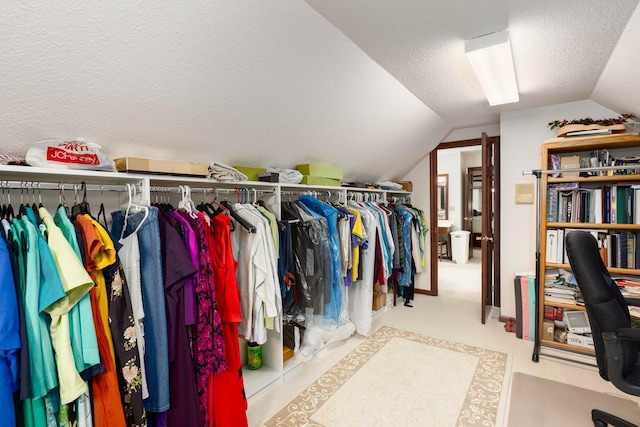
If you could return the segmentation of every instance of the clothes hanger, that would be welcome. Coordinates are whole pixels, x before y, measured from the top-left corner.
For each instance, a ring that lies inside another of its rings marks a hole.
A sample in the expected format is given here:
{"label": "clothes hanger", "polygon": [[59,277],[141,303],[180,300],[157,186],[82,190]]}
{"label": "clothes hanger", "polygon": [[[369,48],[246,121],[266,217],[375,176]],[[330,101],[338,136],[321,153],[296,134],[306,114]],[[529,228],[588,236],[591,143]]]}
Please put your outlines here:
{"label": "clothes hanger", "polygon": [[59,183],[59,204],[57,208],[58,209],[63,206],[66,216],[70,218],[71,218],[71,213],[68,207],[64,193],[64,183]]}
{"label": "clothes hanger", "polygon": [[[32,209],[34,213],[36,218],[36,222],[39,224],[43,223],[39,214],[39,207],[42,207],[40,185],[41,184],[33,182],[31,183],[32,193],[32,202],[31,209]],[[36,205],[35,200],[35,187],[38,186],[39,205]]]}
{"label": "clothes hanger", "polygon": [[189,214],[193,218],[197,218],[197,214],[194,212],[196,209],[195,205],[191,197],[191,188],[188,186],[184,186],[180,185],[179,188],[182,194],[182,198],[178,205],[178,210],[183,210]]}
{"label": "clothes hanger", "polygon": [[100,191],[101,201],[99,209],[97,216],[97,220],[99,224],[102,215],[103,222],[101,225],[106,229],[108,229],[107,223],[107,219],[105,209],[103,197],[103,193],[104,187],[102,184],[100,187]]}
{"label": "clothes hanger", "polygon": [[128,218],[131,212],[135,213],[140,212],[144,212],[144,216],[136,228],[131,234],[134,234],[138,232],[148,217],[149,215],[149,208],[145,206],[134,203],[137,191],[136,186],[128,183],[127,182],[126,186],[128,194],[128,201],[124,215],[124,223],[121,232],[120,240],[124,239],[124,234],[128,224]]}
{"label": "clothes hanger", "polygon": [[[243,227],[250,233],[256,233],[256,228],[250,224],[242,217],[233,210],[231,204],[227,201],[222,201],[221,204],[226,207],[228,211],[232,218],[233,218]],[[240,194],[238,191],[238,203],[240,203]]]}
{"label": "clothes hanger", "polygon": [[91,215],[90,208],[88,201],[87,202],[86,184],[83,180],[79,185],[79,190],[83,192],[82,201],[80,201],[80,196],[78,191],[78,187],[74,184],[75,198],[75,202],[72,208],[72,214],[74,217],[79,214],[85,215],[86,214]]}
{"label": "clothes hanger", "polygon": [[26,186],[26,182],[21,182],[21,201],[20,205],[18,209],[18,217],[22,217],[21,216],[26,214],[26,208],[24,204],[24,190]]}
{"label": "clothes hanger", "polygon": [[6,213],[6,219],[10,221],[12,219],[16,216],[15,215],[13,207],[11,203],[11,197],[9,183],[7,180],[6,184],[7,188],[7,197],[8,203]]}

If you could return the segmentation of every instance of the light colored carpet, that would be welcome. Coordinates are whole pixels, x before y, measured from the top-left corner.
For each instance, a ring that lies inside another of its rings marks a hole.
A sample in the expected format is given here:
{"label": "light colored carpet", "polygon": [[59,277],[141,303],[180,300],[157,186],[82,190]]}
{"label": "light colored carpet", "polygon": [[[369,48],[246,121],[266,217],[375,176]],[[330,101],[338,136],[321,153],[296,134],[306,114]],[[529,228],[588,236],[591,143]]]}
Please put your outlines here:
{"label": "light colored carpet", "polygon": [[387,326],[382,326],[264,424],[268,427],[281,426],[464,426],[472,425],[495,426],[507,366],[507,354],[468,345],[435,338]]}
{"label": "light colored carpet", "polygon": [[596,408],[613,414],[636,424],[640,424],[640,408],[632,396],[626,396],[622,391],[617,395],[602,393],[522,373],[516,371],[513,375],[511,390],[508,420],[508,427],[530,427],[551,426],[578,427],[593,426],[591,419],[591,409]]}

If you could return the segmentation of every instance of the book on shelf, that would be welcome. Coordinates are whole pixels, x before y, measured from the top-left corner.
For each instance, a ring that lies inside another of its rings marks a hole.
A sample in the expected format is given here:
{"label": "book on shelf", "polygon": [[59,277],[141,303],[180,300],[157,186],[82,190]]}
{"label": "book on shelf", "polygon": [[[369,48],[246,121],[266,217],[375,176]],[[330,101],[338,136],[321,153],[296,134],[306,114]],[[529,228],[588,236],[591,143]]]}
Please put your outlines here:
{"label": "book on shelf", "polygon": [[555,188],[549,188],[547,191],[547,222],[558,222],[558,190]]}
{"label": "book on shelf", "polygon": [[603,191],[602,188],[595,188],[593,194],[593,213],[594,217],[593,222],[596,223],[603,223],[603,204],[602,195]]}
{"label": "book on shelf", "polygon": [[545,302],[569,304],[575,304],[576,300],[575,296],[570,298],[563,297],[554,295],[547,295],[545,292]]}
{"label": "book on shelf", "polygon": [[544,319],[547,319],[553,321],[562,321],[563,315],[563,308],[550,306],[544,306]]}
{"label": "book on shelf", "polygon": [[564,136],[569,137],[584,136],[597,135],[603,135],[610,134],[612,133],[610,129],[593,129],[591,130],[585,130],[569,132]]}
{"label": "book on shelf", "polygon": [[545,233],[547,233],[546,242],[546,263],[556,263],[557,258],[558,236],[558,229],[550,229]]}

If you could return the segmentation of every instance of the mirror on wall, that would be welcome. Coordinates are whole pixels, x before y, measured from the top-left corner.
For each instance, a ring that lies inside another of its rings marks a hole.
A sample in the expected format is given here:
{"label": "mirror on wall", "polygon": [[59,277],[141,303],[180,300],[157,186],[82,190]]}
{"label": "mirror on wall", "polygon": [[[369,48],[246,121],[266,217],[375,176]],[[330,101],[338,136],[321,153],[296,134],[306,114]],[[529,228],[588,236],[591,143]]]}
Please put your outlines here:
{"label": "mirror on wall", "polygon": [[437,211],[438,219],[448,219],[448,174],[437,174],[437,204],[438,202]]}

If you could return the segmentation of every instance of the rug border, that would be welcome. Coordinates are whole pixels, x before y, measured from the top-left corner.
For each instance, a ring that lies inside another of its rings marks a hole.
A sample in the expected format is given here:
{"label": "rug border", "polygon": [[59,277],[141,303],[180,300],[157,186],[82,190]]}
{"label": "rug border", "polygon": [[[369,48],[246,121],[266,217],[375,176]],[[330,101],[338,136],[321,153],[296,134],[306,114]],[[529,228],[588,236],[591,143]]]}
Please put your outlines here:
{"label": "rug border", "polygon": [[498,415],[502,389],[507,371],[508,355],[509,354],[440,338],[436,338],[386,325],[383,325],[325,372],[301,393],[265,422],[264,427],[283,426],[295,426],[326,427],[310,419],[314,413],[345,383],[393,338],[402,338],[432,346],[478,357],[478,363],[457,421],[458,426],[476,425],[494,426]]}

